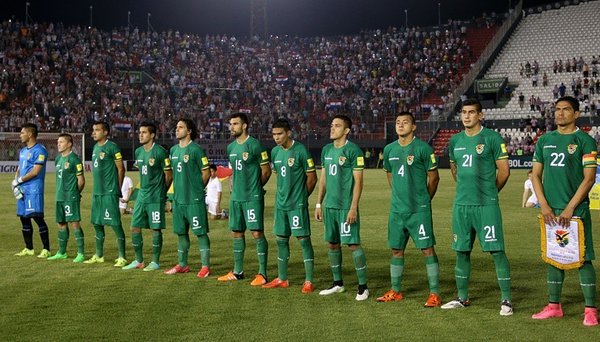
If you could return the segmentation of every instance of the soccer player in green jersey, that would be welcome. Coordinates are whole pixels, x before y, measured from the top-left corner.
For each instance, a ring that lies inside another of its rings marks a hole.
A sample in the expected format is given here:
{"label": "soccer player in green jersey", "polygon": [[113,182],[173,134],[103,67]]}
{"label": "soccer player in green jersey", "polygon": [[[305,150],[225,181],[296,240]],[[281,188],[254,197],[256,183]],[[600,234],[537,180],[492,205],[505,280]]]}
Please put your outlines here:
{"label": "soccer player in green jersey", "polygon": [[455,135],[450,139],[449,150],[451,173],[456,182],[456,190],[452,217],[453,247],[457,256],[455,270],[455,277],[458,293],[458,298],[442,305],[442,309],[462,308],[469,305],[468,290],[471,268],[470,258],[473,244],[477,237],[483,251],[491,254],[494,260],[497,278],[501,293],[501,306],[500,315],[505,316],[512,315],[513,311],[511,300],[509,263],[505,253],[501,212],[498,200],[498,193],[505,186],[510,174],[507,151],[502,137],[496,132],[481,125],[483,117],[482,106],[477,100],[467,99],[462,103],[461,120],[466,130]]}
{"label": "soccer player in green jersey", "polygon": [[358,292],[355,299],[361,301],[368,299],[369,291],[367,286],[366,265],[366,257],[361,247],[360,230],[359,201],[362,193],[363,183],[364,158],[362,150],[355,144],[348,140],[352,125],[351,119],[345,115],[336,115],[332,121],[330,131],[330,138],[333,142],[324,147],[321,154],[322,172],[319,180],[317,202],[315,210],[315,219],[320,222],[324,220],[325,232],[325,240],[328,244],[330,264],[333,276],[333,282],[332,286],[319,292],[320,295],[329,295],[345,291],[342,277],[341,260],[342,262],[341,244],[347,245],[351,251],[355,269],[358,279]]}
{"label": "soccer player in green jersey", "polygon": [[125,234],[122,226],[120,213],[118,205],[121,194],[121,188],[125,172],[120,149],[117,144],[107,139],[110,132],[109,125],[105,122],[94,122],[93,127],[92,137],[96,142],[92,154],[92,168],[93,184],[91,218],[91,222],[94,226],[96,246],[96,251],[94,255],[83,263],[91,264],[104,262],[104,255],[105,225],[110,225],[117,236],[117,243],[119,256],[115,261],[114,267],[124,267],[127,263],[125,249]]}
{"label": "soccer player in green jersey", "polygon": [[[539,203],[544,222],[568,227],[572,217],[577,216],[582,220],[585,249],[583,265],[579,269],[579,278],[585,302],[583,325],[594,326],[598,324],[598,314],[595,301],[596,291],[596,275],[592,261],[595,257],[592,236],[592,225],[588,194],[595,182],[597,149],[595,140],[576,126],[576,120],[579,116],[579,101],[571,96],[558,98],[555,105],[555,116],[556,130],[545,134],[537,141],[533,162],[532,181]],[[547,281],[549,297],[549,304],[541,311],[533,315],[533,319],[544,319],[564,316],[560,302],[562,287],[565,275],[563,270],[548,264],[547,269]]]}
{"label": "soccer player in green jersey", "polygon": [[210,175],[208,158],[201,146],[194,142],[197,136],[197,129],[192,120],[184,118],[177,121],[176,132],[176,137],[180,142],[171,148],[170,153],[173,170],[173,186],[174,190],[173,201],[173,231],[178,237],[178,264],[163,273],[170,275],[189,272],[190,268],[188,264],[188,253],[190,246],[189,230],[191,226],[192,233],[197,237],[202,266],[197,275],[200,279],[210,276],[210,240],[208,236],[209,229],[208,224],[208,215],[205,204],[205,188],[208,182]]}
{"label": "soccer player in green jersey", "polygon": [[272,175],[268,153],[262,146],[259,141],[248,134],[249,121],[245,113],[234,113],[229,120],[231,133],[235,139],[226,149],[230,164],[233,170],[232,179],[232,190],[230,200],[230,208],[229,227],[232,232],[233,238],[234,270],[218,278],[219,281],[232,281],[244,279],[243,266],[245,247],[245,230],[250,229],[255,240],[259,267],[258,273],[251,283],[252,287],[267,284],[267,267],[268,245],[264,233],[264,186]]}
{"label": "soccer player in green jersey", "polygon": [[80,210],[80,205],[81,193],[85,185],[85,180],[83,172],[83,165],[79,157],[72,151],[73,143],[72,135],[65,133],[59,135],[57,142],[58,155],[55,162],[56,168],[56,221],[59,225],[58,236],[59,250],[55,255],[48,258],[48,260],[54,260],[65,259],[68,257],[66,252],[69,235],[69,229],[68,224],[71,223],[73,228],[78,250],[77,255],[73,262],[80,263],[84,261],[84,234],[80,224],[81,219]]}
{"label": "soccer player in green jersey", "polygon": [[314,253],[310,235],[310,220],[308,208],[308,198],[314,189],[317,179],[313,160],[305,146],[293,139],[289,122],[285,119],[279,119],[273,123],[272,130],[273,139],[277,145],[271,150],[271,160],[274,168],[273,172],[277,174],[277,189],[275,202],[274,230],[278,247],[278,277],[261,287],[266,288],[289,287],[288,274],[288,261],[290,254],[289,240],[290,236],[296,236],[301,244],[306,276],[302,289],[302,293],[311,293],[314,289],[313,281],[314,265]]}
{"label": "soccer player in green jersey", "polygon": [[[165,226],[165,212],[166,192],[172,180],[172,171],[168,152],[161,146],[155,142],[157,128],[155,124],[150,122],[142,122],[140,126],[138,135],[141,146],[135,150],[135,164],[139,171],[140,177],[140,186],[134,207],[131,225],[132,243],[136,259],[122,269],[128,270],[133,269],[144,269],[144,271],[151,271],[160,269],[160,258],[163,242],[162,230]],[[152,261],[145,267],[143,256],[143,239],[141,228],[152,229],[152,246],[153,256]]]}
{"label": "soccer player in green jersey", "polygon": [[414,136],[416,125],[414,116],[408,112],[401,112],[396,116],[395,127],[399,138],[385,147],[383,154],[384,159],[383,163],[389,183],[392,189],[391,204],[388,225],[388,243],[392,251],[390,270],[392,288],[376,300],[380,302],[399,301],[403,299],[401,284],[404,267],[404,251],[410,237],[417,247],[421,250],[424,256],[429,284],[430,294],[425,304],[426,307],[435,307],[441,305],[441,299],[439,295],[439,270],[438,259],[434,249],[435,241],[432,219],[431,200],[436,193],[439,181],[439,176],[436,159],[432,147]]}

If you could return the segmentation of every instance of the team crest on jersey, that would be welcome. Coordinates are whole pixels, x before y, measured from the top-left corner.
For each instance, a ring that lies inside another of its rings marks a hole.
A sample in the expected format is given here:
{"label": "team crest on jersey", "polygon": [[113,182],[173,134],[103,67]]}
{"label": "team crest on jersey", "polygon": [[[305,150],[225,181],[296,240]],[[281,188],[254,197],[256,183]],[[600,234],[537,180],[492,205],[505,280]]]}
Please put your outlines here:
{"label": "team crest on jersey", "polygon": [[63,167],[65,168],[63,169],[68,169],[70,164],[67,162],[65,162]]}
{"label": "team crest on jersey", "polygon": [[243,152],[242,154],[242,158],[244,161],[248,161],[247,160],[249,156],[249,153],[247,152]]}
{"label": "team crest on jersey", "polygon": [[568,153],[571,154],[575,153],[576,149],[577,149],[578,145],[573,144],[569,144],[568,147]]}
{"label": "team crest on jersey", "polygon": [[414,157],[413,155],[409,155],[406,160],[408,165],[412,165],[414,161]]}
{"label": "team crest on jersey", "polygon": [[482,154],[484,150],[485,145],[483,144],[480,144],[476,145],[476,150],[477,154]]}
{"label": "team crest on jersey", "polygon": [[189,154],[188,156],[187,154],[183,156],[183,160],[185,164],[186,163],[189,161]]}
{"label": "team crest on jersey", "polygon": [[561,247],[565,247],[569,242],[568,236],[569,232],[566,230],[559,229],[555,231],[555,237],[557,244]]}
{"label": "team crest on jersey", "polygon": [[345,161],[346,161],[346,157],[344,156],[340,156],[339,159],[339,164],[340,166],[344,165]]}
{"label": "team crest on jersey", "polygon": [[154,158],[150,158],[148,161],[148,163],[150,166],[154,166],[155,162],[155,159]]}
{"label": "team crest on jersey", "polygon": [[28,153],[27,155],[27,159],[28,161],[31,157],[31,153]]}
{"label": "team crest on jersey", "polygon": [[105,156],[105,153],[103,152],[102,151],[99,155],[100,159],[103,160]]}
{"label": "team crest on jersey", "polygon": [[295,159],[296,158],[288,158],[288,161],[287,162],[289,167],[292,167],[294,165]]}

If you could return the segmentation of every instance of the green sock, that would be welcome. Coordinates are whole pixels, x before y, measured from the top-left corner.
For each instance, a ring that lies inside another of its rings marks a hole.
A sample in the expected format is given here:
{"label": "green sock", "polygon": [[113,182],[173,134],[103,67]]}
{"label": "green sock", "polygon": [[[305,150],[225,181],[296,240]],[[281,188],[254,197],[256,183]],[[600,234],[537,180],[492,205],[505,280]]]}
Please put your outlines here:
{"label": "green sock", "polygon": [[117,238],[117,242],[119,257],[125,259],[126,259],[126,240],[124,231],[122,227],[122,225],[115,225],[117,226],[112,226],[112,228]]}
{"label": "green sock", "polygon": [[596,273],[591,261],[585,261],[582,267],[579,268],[579,274],[580,282],[582,290],[584,297],[586,307],[595,307],[596,305],[595,301],[596,291]]}
{"label": "green sock", "polygon": [[234,267],[233,273],[239,274],[243,272],[244,256],[246,246],[244,237],[234,237],[233,240]]}
{"label": "green sock", "polygon": [[69,237],[69,232],[68,227],[65,227],[65,229],[59,229],[58,232],[58,239],[59,249],[58,253],[60,254],[64,254],[66,253],[67,245]]}
{"label": "green sock", "polygon": [[507,301],[511,302],[511,295],[510,284],[511,280],[510,275],[510,269],[509,262],[504,251],[499,251],[493,252],[491,254],[494,260],[495,266],[498,282],[501,292],[501,301],[507,300]]}
{"label": "green sock", "polygon": [[159,231],[153,231],[152,236],[152,244],[153,260],[151,260],[157,264],[160,264],[160,258],[163,242],[163,238],[162,231],[158,230]]}
{"label": "green sock", "polygon": [[278,278],[283,281],[287,280],[288,268],[288,262],[290,254],[289,238],[285,237],[281,237],[277,236],[276,239],[278,247]]}
{"label": "green sock", "polygon": [[562,286],[564,279],[564,270],[561,270],[551,265],[548,265],[547,272],[547,281],[549,298],[549,302],[560,303],[561,297]]}
{"label": "green sock", "polygon": [[95,255],[98,257],[103,257],[104,242],[105,238],[105,233],[104,226],[100,225],[94,225],[95,234],[96,246],[96,250]]}
{"label": "green sock", "polygon": [[205,234],[197,236],[198,240],[198,243],[202,266],[210,267],[210,240],[207,234]]}
{"label": "green sock", "polygon": [[391,256],[390,266],[391,286],[394,291],[399,292],[401,291],[401,286],[402,276],[404,268],[404,257]]}
{"label": "green sock", "polygon": [[143,237],[141,232],[132,232],[132,245],[134,250],[136,262],[137,261],[140,263],[144,262],[143,261]]}
{"label": "green sock", "polygon": [[258,273],[263,275],[263,276],[267,277],[267,270],[268,248],[268,243],[266,239],[263,234],[263,236],[257,239],[255,239],[256,244],[257,256],[259,265],[259,269]]}
{"label": "green sock", "polygon": [[470,252],[462,252],[456,251],[457,256],[455,270],[455,279],[458,293],[458,297],[462,300],[468,300],[468,291],[470,275],[471,271]]}
{"label": "green sock", "polygon": [[341,250],[339,249],[329,249],[328,254],[330,261],[330,265],[334,281],[342,281],[342,268],[341,270],[342,257]]}
{"label": "green sock", "polygon": [[431,293],[439,294],[439,266],[438,259],[437,255],[433,255],[425,257],[425,261],[427,273],[429,288]]}
{"label": "green sock", "polygon": [[85,248],[84,239],[84,233],[82,228],[77,228],[79,229],[74,229],[74,234],[76,241],[76,242],[78,249],[78,254],[84,254],[84,246]]}
{"label": "green sock", "polygon": [[188,265],[188,253],[190,245],[190,240],[188,234],[181,234],[183,235],[178,235],[178,262],[181,267],[184,267]]}
{"label": "green sock", "polygon": [[305,280],[311,282],[313,281],[314,267],[314,251],[310,237],[306,237],[299,240],[301,245],[303,257],[306,276]]}
{"label": "green sock", "polygon": [[357,276],[359,285],[367,285],[367,280],[366,271],[367,267],[366,262],[366,258],[363,249],[359,247],[352,252],[352,256]]}

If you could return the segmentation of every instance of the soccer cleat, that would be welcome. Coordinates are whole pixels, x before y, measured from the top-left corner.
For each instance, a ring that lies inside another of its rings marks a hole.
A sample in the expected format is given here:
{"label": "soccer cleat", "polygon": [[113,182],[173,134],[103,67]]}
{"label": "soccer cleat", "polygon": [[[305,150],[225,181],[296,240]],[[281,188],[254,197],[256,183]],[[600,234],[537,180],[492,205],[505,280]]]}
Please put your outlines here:
{"label": "soccer cleat", "polygon": [[342,293],[345,292],[345,289],[343,285],[339,285],[333,284],[332,286],[319,292],[319,295],[325,296],[338,293]]}
{"label": "soccer cleat", "polygon": [[134,260],[128,265],[122,267],[123,270],[142,269],[146,266],[145,265],[142,261],[141,263],[136,260]]}
{"label": "soccer cleat", "polygon": [[178,264],[176,265],[170,269],[164,272],[164,274],[169,275],[173,275],[179,273],[188,273],[190,270],[189,266],[187,265],[183,267],[182,267]]}
{"label": "soccer cleat", "polygon": [[250,284],[252,286],[259,286],[263,285],[267,283],[267,281],[266,277],[261,274],[257,274],[254,279]]}
{"label": "soccer cleat", "polygon": [[66,253],[62,254],[64,253],[57,252],[54,256],[51,256],[46,259],[49,260],[58,260],[67,259],[68,257]]}
{"label": "soccer cleat", "polygon": [[76,263],[80,263],[84,262],[85,258],[84,254],[78,253],[76,257],[74,258],[73,262]]}
{"label": "soccer cleat", "polygon": [[43,249],[37,257],[40,258],[47,258],[51,256],[51,254],[49,250],[45,249]]}
{"label": "soccer cleat", "polygon": [[244,279],[244,273],[242,272],[237,274],[232,271],[231,271],[225,275],[218,277],[217,280],[220,281],[224,282],[227,281],[235,281]]}
{"label": "soccer cleat", "polygon": [[586,307],[584,311],[584,317],[583,324],[586,326],[593,326],[598,325],[598,313],[597,308],[590,307]]}
{"label": "soccer cleat", "polygon": [[33,249],[24,248],[23,250],[13,255],[16,256],[33,256],[35,253]]}
{"label": "soccer cleat", "polygon": [[377,302],[386,302],[399,301],[403,299],[404,297],[402,293],[401,292],[397,292],[392,289],[388,290],[383,296],[377,298]]}
{"label": "soccer cleat", "polygon": [[504,300],[501,305],[500,315],[503,316],[509,316],[513,314],[513,308],[511,302],[507,300]]}
{"label": "soccer cleat", "polygon": [[548,305],[544,307],[541,311],[531,316],[533,319],[544,320],[542,319],[555,318],[553,317],[559,318],[563,316],[563,313],[562,308],[560,303],[549,303]]}
{"label": "soccer cleat", "polygon": [[441,298],[438,294],[432,293],[431,292],[425,304],[423,305],[426,307],[437,307],[442,305]]}
{"label": "soccer cleat", "polygon": [[364,301],[368,299],[369,297],[369,292],[368,288],[359,286],[359,288],[357,294],[355,298],[356,301]]}
{"label": "soccer cleat", "polygon": [[83,262],[86,264],[103,263],[104,263],[104,257],[98,257],[97,255],[93,255],[91,258]]}
{"label": "soccer cleat", "polygon": [[309,281],[305,281],[302,288],[301,292],[305,294],[312,293],[314,290],[314,285]]}
{"label": "soccer cleat", "polygon": [[278,278],[276,278],[272,280],[272,281],[262,285],[262,288],[288,288],[289,286],[289,281],[287,280],[283,281]]}
{"label": "soccer cleat", "polygon": [[466,307],[470,305],[470,301],[467,299],[468,300],[463,300],[457,297],[457,298],[441,306],[442,309],[451,309],[462,308]]}
{"label": "soccer cleat", "polygon": [[203,266],[199,272],[198,271],[197,277],[200,278],[206,278],[211,274],[210,270],[208,266]]}
{"label": "soccer cleat", "polygon": [[157,263],[153,261],[147,265],[143,270],[144,271],[153,271],[158,270],[160,269],[160,265]]}
{"label": "soccer cleat", "polygon": [[115,267],[121,267],[121,268],[127,265],[127,260],[123,258],[120,257],[115,260],[114,268]]}

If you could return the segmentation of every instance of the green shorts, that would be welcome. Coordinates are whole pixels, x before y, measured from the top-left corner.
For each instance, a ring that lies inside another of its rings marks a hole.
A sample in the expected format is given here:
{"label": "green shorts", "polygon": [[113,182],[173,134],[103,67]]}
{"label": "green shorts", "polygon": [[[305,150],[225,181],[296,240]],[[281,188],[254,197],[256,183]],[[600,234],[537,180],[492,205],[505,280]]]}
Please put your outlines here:
{"label": "green shorts", "polygon": [[118,204],[119,203],[119,199],[117,195],[92,195],[91,223],[95,225],[103,225],[116,226],[121,225],[121,219],[120,212]]}
{"label": "green shorts", "polygon": [[349,245],[360,244],[360,215],[357,211],[357,218],[356,222],[350,225],[345,222],[348,214],[349,210],[344,209],[324,208],[323,213],[323,220],[325,228],[324,240],[333,244],[344,244]]}
{"label": "green shorts", "polygon": [[498,205],[476,206],[472,206],[454,205],[453,210],[452,223],[453,241],[452,246],[453,250],[464,252],[471,251],[477,235],[483,252],[504,251],[504,243],[502,221],[501,211]]}
{"label": "green shorts", "polygon": [[310,222],[308,210],[308,207],[304,206],[293,210],[285,210],[275,209],[274,218],[274,234],[278,236],[291,237],[289,236],[299,237],[310,236],[311,233],[310,228]]}
{"label": "green shorts", "polygon": [[237,232],[243,232],[247,229],[254,231],[264,231],[264,200],[257,200],[255,201],[245,201],[247,202],[230,201],[229,226],[229,230]]}
{"label": "green shorts", "polygon": [[131,227],[138,228],[163,229],[166,227],[165,216],[165,202],[157,203],[144,203],[136,202],[134,206],[133,214],[132,216]]}
{"label": "green shorts", "polygon": [[416,248],[423,249],[434,246],[436,242],[433,230],[432,217],[431,210],[427,211],[412,213],[404,213],[390,212],[388,223],[388,244],[391,249],[404,250],[410,237],[414,241]]}
{"label": "green shorts", "polygon": [[56,208],[55,215],[57,223],[74,222],[80,222],[81,218],[80,213],[80,200],[72,200],[70,201],[60,201],[56,202]]}
{"label": "green shorts", "polygon": [[[577,216],[581,218],[584,228],[584,234],[585,238],[584,243],[585,247],[584,260],[590,261],[595,259],[595,254],[593,244],[592,223],[591,216],[589,208],[581,209],[575,210],[573,216]],[[553,207],[553,211],[556,216],[560,215],[560,213],[565,209],[554,209]]]}
{"label": "green shorts", "polygon": [[173,230],[175,234],[180,235],[187,234],[190,226],[191,226],[193,235],[199,236],[209,233],[207,212],[204,202],[195,204],[184,205],[173,202]]}

